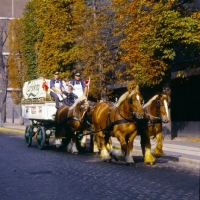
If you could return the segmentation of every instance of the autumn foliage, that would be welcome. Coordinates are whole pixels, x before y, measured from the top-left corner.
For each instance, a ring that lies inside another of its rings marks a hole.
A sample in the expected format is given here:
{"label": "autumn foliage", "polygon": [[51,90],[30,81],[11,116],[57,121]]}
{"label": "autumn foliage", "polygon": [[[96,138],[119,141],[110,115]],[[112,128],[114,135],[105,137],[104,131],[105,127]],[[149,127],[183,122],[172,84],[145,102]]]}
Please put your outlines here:
{"label": "autumn foliage", "polygon": [[18,39],[22,33],[21,30],[21,20],[19,19],[15,19],[10,22],[9,29],[9,33],[8,41],[9,39],[8,45],[9,51],[10,53],[8,61],[8,71],[9,87],[14,88],[14,89],[11,93],[11,97],[13,98],[13,102],[17,104],[21,101],[22,95],[22,89],[24,81],[23,79],[24,77],[24,72],[23,59],[21,53],[21,46],[22,48],[21,40],[18,40]]}
{"label": "autumn foliage", "polygon": [[[134,78],[138,81],[141,86],[152,86],[160,84],[170,78],[171,63],[178,61],[192,59],[199,56],[200,42],[200,10],[193,7],[193,0],[175,0],[171,1],[151,0],[136,0],[132,1],[122,0],[101,1],[97,0],[92,1],[76,0],[47,0],[45,1],[35,0],[28,2],[19,26],[21,27],[19,35],[15,34],[16,40],[12,42],[21,44],[17,48],[21,59],[16,68],[16,73],[20,66],[23,71],[21,82],[42,76],[47,78],[51,78],[54,71],[57,70],[61,72],[61,78],[72,77],[74,71],[79,70],[83,73],[83,78],[91,77],[90,88],[90,95],[100,98],[108,85],[126,83]],[[15,83],[16,79],[10,75],[9,78],[10,84],[15,88]],[[18,60],[12,56],[10,59],[10,66],[15,66],[12,63]],[[11,27],[14,32],[18,30]]]}

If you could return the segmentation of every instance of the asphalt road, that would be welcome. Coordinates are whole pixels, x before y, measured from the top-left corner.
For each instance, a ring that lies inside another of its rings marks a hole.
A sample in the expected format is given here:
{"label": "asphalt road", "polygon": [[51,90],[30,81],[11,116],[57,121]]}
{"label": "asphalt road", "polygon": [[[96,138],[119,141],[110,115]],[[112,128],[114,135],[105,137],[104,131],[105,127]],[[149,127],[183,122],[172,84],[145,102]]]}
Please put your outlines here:
{"label": "asphalt road", "polygon": [[156,165],[150,166],[143,164],[141,156],[134,156],[135,166],[126,166],[124,162],[101,162],[99,155],[95,155],[86,151],[85,153],[77,155],[72,155],[61,149],[55,149],[51,144],[44,150],[38,150],[36,142],[30,147],[26,146],[23,135],[12,133],[6,134],[0,133],[0,199],[3,200],[40,200],[38,199],[46,200],[57,199],[70,200],[74,199],[87,200],[130,200],[139,199],[143,200],[150,199],[155,199],[159,200],[163,199],[170,200],[176,199],[180,200],[182,199],[199,200],[199,166],[169,161],[166,159],[158,159]]}

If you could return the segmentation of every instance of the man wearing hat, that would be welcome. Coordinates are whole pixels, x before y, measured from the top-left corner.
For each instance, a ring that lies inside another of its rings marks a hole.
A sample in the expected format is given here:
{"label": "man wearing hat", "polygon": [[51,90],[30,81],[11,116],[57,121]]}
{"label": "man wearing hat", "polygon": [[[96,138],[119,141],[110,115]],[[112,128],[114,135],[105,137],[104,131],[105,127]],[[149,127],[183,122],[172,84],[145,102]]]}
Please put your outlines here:
{"label": "man wearing hat", "polygon": [[80,72],[76,72],[75,75],[74,79],[70,81],[70,85],[74,86],[73,87],[72,89],[72,87],[68,87],[68,93],[72,93],[71,92],[79,97],[83,95],[83,94],[85,95],[86,90],[85,92],[86,85],[84,81],[79,77],[81,76]]}
{"label": "man wearing hat", "polygon": [[56,105],[57,110],[59,107],[59,101],[63,100],[63,92],[65,92],[65,90],[63,86],[62,81],[63,80],[59,79],[59,73],[57,70],[54,74],[54,78],[50,81],[50,95],[55,99]]}

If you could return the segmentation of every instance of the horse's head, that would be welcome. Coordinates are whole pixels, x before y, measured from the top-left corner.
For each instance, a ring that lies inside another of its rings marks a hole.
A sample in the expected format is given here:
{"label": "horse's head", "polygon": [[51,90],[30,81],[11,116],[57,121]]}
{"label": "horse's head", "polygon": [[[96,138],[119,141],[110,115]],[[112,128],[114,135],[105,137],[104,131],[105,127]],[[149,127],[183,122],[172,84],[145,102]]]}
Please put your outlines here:
{"label": "horse's head", "polygon": [[142,119],[144,116],[144,111],[142,105],[142,101],[143,99],[139,91],[139,87],[138,85],[134,87],[136,88],[130,92],[127,99],[128,99],[129,106],[133,115],[138,119]]}
{"label": "horse's head", "polygon": [[96,102],[89,101],[88,104],[89,102],[89,107],[87,111],[87,115],[89,118],[92,117],[92,112],[93,114],[94,109],[97,104]]}
{"label": "horse's head", "polygon": [[169,116],[168,107],[169,103],[168,100],[168,96],[166,94],[162,94],[160,93],[159,92],[158,97],[156,101],[156,106],[157,106],[160,117],[161,118],[163,123],[165,123],[169,122]]}
{"label": "horse's head", "polygon": [[73,106],[74,111],[75,110],[74,114],[77,113],[75,114],[79,116],[75,116],[82,122],[86,112],[87,112],[89,108],[89,104],[87,100],[87,97],[83,95],[84,96],[79,97],[75,102]]}
{"label": "horse's head", "polygon": [[167,123],[169,120],[168,103],[168,96],[165,94],[158,93],[158,94],[151,98],[143,107],[145,109],[146,113],[151,120],[155,120],[160,119],[163,121],[161,122]]}

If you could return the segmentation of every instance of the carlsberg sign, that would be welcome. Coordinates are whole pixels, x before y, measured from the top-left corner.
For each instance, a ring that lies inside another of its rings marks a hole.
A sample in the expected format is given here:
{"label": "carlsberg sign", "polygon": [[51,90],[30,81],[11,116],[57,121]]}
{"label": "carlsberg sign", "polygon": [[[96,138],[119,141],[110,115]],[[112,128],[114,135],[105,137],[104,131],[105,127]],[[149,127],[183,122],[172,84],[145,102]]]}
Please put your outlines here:
{"label": "carlsberg sign", "polygon": [[[46,97],[46,93],[49,93],[49,91],[46,92],[42,87],[43,83],[43,78],[39,78],[37,79],[33,79],[35,80],[28,81],[24,83],[23,91],[23,95],[25,99],[34,98],[39,98]],[[49,86],[50,80],[45,80],[48,86]]]}

